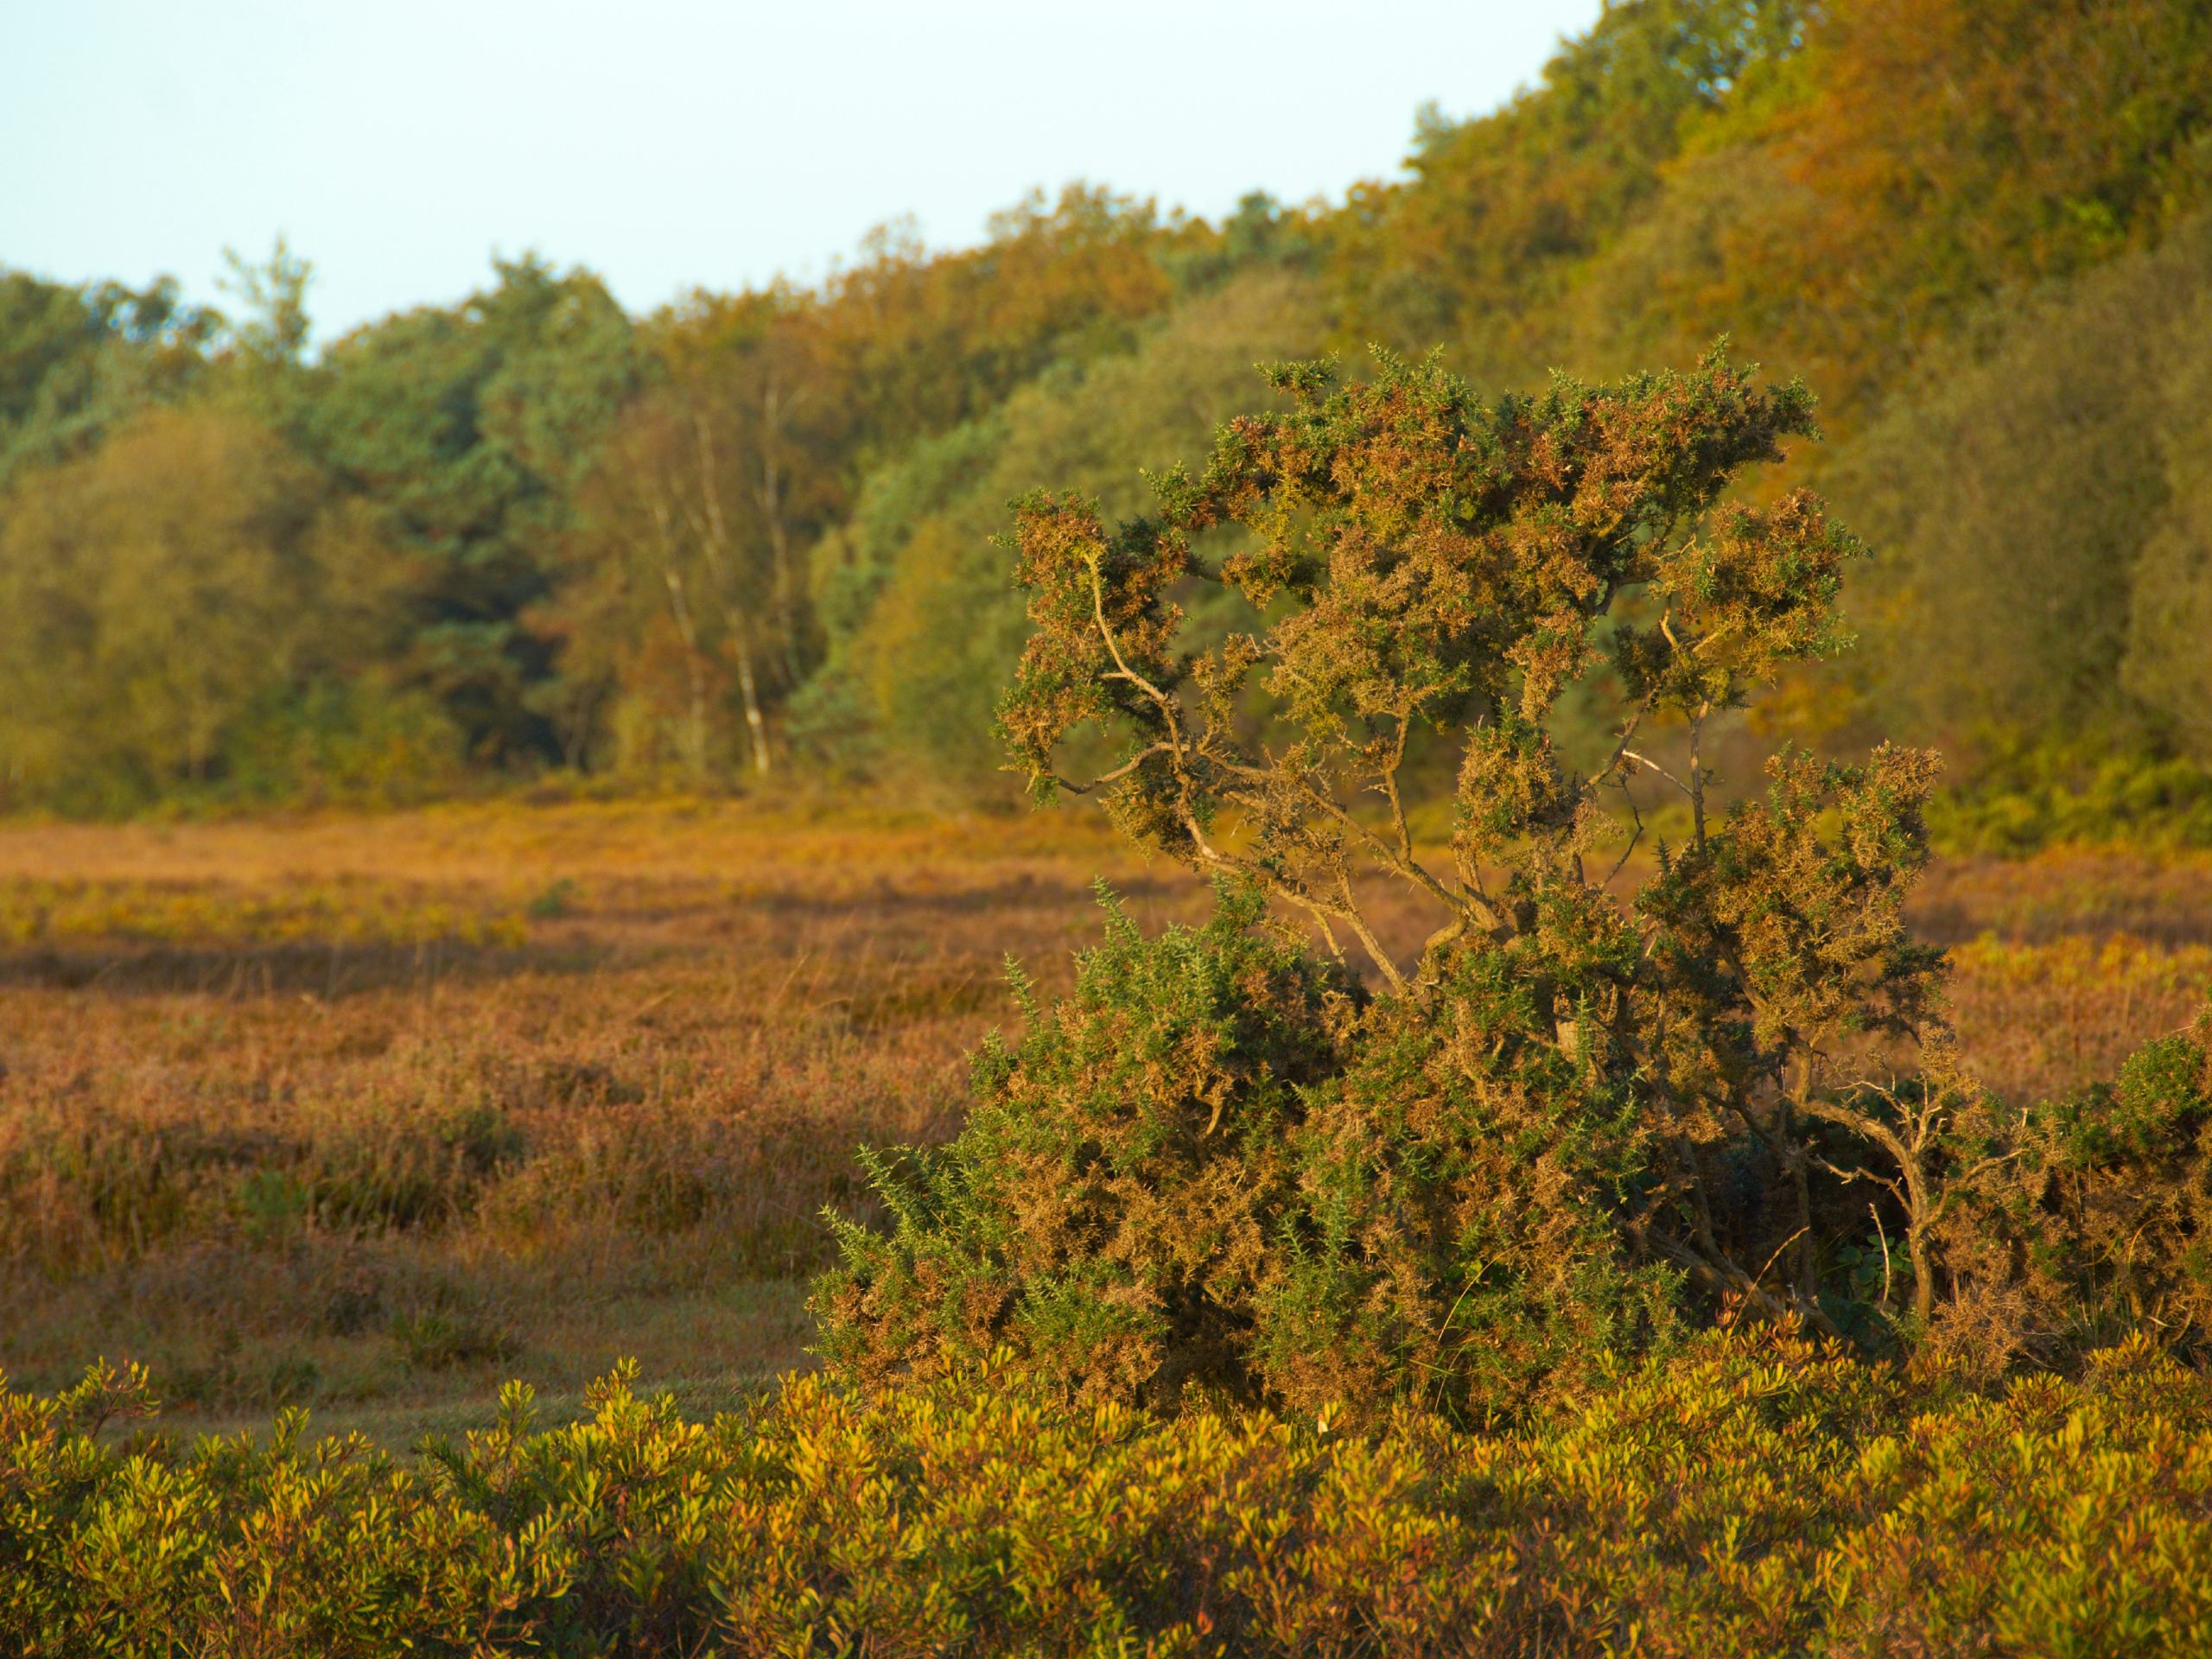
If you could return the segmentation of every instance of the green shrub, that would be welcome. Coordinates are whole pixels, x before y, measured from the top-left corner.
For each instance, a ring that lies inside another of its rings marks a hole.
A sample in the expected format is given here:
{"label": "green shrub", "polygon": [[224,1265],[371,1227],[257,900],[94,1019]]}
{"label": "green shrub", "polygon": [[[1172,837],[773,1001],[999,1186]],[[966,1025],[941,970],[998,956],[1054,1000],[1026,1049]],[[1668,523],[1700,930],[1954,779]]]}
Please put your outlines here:
{"label": "green shrub", "polygon": [[1684,1327],[1685,1284],[1677,1267],[1637,1254],[1618,1225],[1622,1211],[1654,1178],[1653,1160],[1627,1080],[1567,1054],[1511,954],[1487,943],[1455,948],[1439,969],[1432,1001],[1383,998],[1367,1009],[1350,1043],[1351,1063],[1319,1100],[1299,1144],[1300,1205],[1294,1224],[1279,1231],[1276,1271],[1255,1342],[1264,1353],[1269,1397],[1293,1409],[1403,1398],[1475,1415],[1512,1409],[1538,1388],[1586,1386],[1611,1357],[1670,1340]]}
{"label": "green shrub", "polygon": [[[1941,1315],[1956,1344],[1996,1363],[2023,1354],[2047,1360],[2063,1357],[2065,1348],[2110,1340],[2124,1332],[2154,1331],[2166,1344],[2201,1351],[2212,1340],[2212,1006],[2187,1031],[2151,1041],[2124,1064],[2118,1077],[2024,1113],[1995,1166],[1966,1193],[1942,1226],[1944,1249],[1961,1292]],[[1985,1144],[1966,1155],[1986,1155]]]}
{"label": "green shrub", "polygon": [[1186,1386],[1243,1401],[1268,1391],[1250,1336],[1276,1287],[1280,1234],[1300,1212],[1299,1141],[1309,1089],[1333,1076],[1357,999],[1349,976],[1250,931],[1261,906],[1250,891],[1226,893],[1212,922],[1147,941],[1109,899],[1106,941],[1081,959],[1075,993],[1047,1011],[1031,1004],[1032,1028],[1014,1049],[990,1041],[975,1060],[975,1100],[964,1132],[946,1147],[864,1155],[893,1223],[887,1236],[839,1223],[846,1263],[818,1292],[825,1351],[862,1376],[976,1362],[1011,1339],[1072,1383],[1079,1395],[1174,1402]]}
{"label": "green shrub", "polygon": [[809,1376],[747,1414],[697,1425],[616,1376],[594,1389],[586,1421],[534,1432],[526,1389],[505,1395],[499,1427],[397,1460],[357,1439],[313,1443],[294,1412],[267,1439],[210,1439],[181,1450],[146,1422],[143,1385],[105,1373],[60,1400],[0,1393],[0,1650],[49,1659],[152,1654],[241,1656],[800,1654],[1640,1655],[1757,1659],[1796,1655],[2195,1656],[2212,1642],[2212,1389],[2142,1343],[2094,1357],[2077,1381],[2041,1376],[1982,1393],[1953,1367],[1873,1365],[1771,1336],[1739,1333],[1614,1376],[1585,1399],[1508,1433],[1471,1433],[1408,1412],[1363,1435],[1321,1418],[1192,1411],[1169,1421],[1108,1402],[1071,1410],[1030,1377],[995,1368],[867,1396]]}
{"label": "green shrub", "polygon": [[2198,760],[2176,757],[2160,759],[2128,750],[2088,752],[2066,746],[2016,744],[2002,747],[1979,766],[1970,781],[1931,802],[1929,828],[1937,845],[1955,852],[2015,855],[2059,844],[2123,842],[2144,845],[2193,848],[2212,846],[2212,770]]}
{"label": "green shrub", "polygon": [[[937,1369],[1002,1344],[1081,1393],[1165,1404],[1186,1380],[1287,1408],[1415,1400],[1478,1418],[1587,1386],[1611,1362],[1745,1313],[1879,1344],[1926,1334],[1940,1302],[1968,1294],[1940,1242],[1941,1222],[2009,1155],[1961,1152],[1971,1135],[2013,1132],[1950,1058],[1940,955],[1908,938],[1902,905],[1924,861],[1933,757],[1885,746],[1857,766],[1776,755],[1768,792],[1720,814],[1704,756],[1708,728],[1793,663],[1834,648],[1840,570],[1859,550],[1802,491],[1755,509],[1727,499],[1738,473],[1813,429],[1802,387],[1763,388],[1716,353],[1694,371],[1485,402],[1433,363],[1383,362],[1374,383],[1339,386],[1323,365],[1273,371],[1289,411],[1230,422],[1204,474],[1158,479],[1159,512],[1108,531],[1086,501],[1039,494],[1017,504],[1016,549],[1033,629],[1001,719],[1015,763],[1039,796],[1094,791],[1135,842],[1260,893],[1326,969],[1236,937],[1262,918],[1239,899],[1208,933],[1143,945],[1124,929],[1012,1057],[980,1066],[977,1122],[946,1152],[873,1156],[894,1235],[842,1231],[846,1265],[822,1287],[826,1353],[864,1377]],[[1266,1076],[1219,1088],[1214,1052],[1162,1077],[1132,1070],[1148,1043],[1274,1020],[1277,984],[1321,984],[1307,1046],[1220,1051]],[[1402,785],[1417,741],[1459,750],[1453,817],[1444,846],[1417,845]],[[1689,829],[1625,903],[1610,885],[1643,838],[1660,790]],[[1259,634],[1186,627],[1184,599],[1214,584],[1268,620]],[[1569,764],[1555,728],[1610,709],[1609,757],[1591,774]],[[1409,954],[1375,897],[1395,883],[1427,937]],[[1188,970],[1230,992],[1198,1007],[1165,989]],[[1099,772],[1066,775],[1103,744],[1121,746]]]}
{"label": "green shrub", "polygon": [[422,693],[395,691],[371,683],[340,684],[321,681],[264,697],[247,710],[224,745],[220,781],[208,791],[215,799],[255,804],[313,802],[385,805],[420,800],[452,790],[464,774],[461,734],[432,698]]}

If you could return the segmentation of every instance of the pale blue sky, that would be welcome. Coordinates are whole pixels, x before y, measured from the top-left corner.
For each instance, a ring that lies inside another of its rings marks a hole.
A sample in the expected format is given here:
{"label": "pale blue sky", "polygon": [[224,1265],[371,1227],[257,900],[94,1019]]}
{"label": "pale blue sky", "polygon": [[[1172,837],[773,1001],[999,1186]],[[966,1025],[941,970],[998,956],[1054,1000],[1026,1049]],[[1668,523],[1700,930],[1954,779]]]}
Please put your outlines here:
{"label": "pale blue sky", "polygon": [[731,289],[779,275],[817,280],[874,225],[908,213],[934,245],[973,242],[991,211],[1079,176],[1214,217],[1255,187],[1297,201],[1396,170],[1423,99],[1457,115],[1491,108],[1535,76],[1559,36],[1589,27],[1600,0],[1124,1],[1077,6],[1015,0],[629,1],[620,5],[538,0],[0,0],[0,263],[72,281],[175,273],[194,298],[213,299],[226,245],[258,258],[281,231],[317,270],[310,303],[323,338],[397,307],[454,300],[484,281],[491,256],[530,251],[600,270],[626,306],[645,310],[696,285]]}

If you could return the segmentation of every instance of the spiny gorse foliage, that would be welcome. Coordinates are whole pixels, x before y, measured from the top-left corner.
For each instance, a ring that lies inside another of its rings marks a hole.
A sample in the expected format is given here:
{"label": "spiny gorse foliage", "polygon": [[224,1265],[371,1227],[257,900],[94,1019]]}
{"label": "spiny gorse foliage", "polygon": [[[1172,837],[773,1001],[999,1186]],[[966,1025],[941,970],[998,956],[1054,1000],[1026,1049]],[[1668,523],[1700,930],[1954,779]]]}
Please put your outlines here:
{"label": "spiny gorse foliage", "polygon": [[1507,1433],[1465,1433],[1433,1416],[1401,1413],[1370,1435],[1348,1434],[1327,1418],[1196,1413],[1167,1421],[1109,1402],[1075,1411],[1019,1373],[988,1369],[873,1398],[807,1376],[751,1413],[700,1426],[614,1376],[594,1389],[585,1421],[537,1430],[524,1390],[510,1392],[498,1427],[397,1460],[357,1440],[312,1442],[295,1413],[270,1437],[210,1440],[182,1450],[145,1427],[119,1444],[116,1422],[148,1409],[143,1393],[111,1372],[58,1399],[0,1393],[0,1647],[11,1654],[251,1656],[795,1654],[1528,1655],[1781,1656],[2202,1654],[2212,1637],[2212,1405],[2201,1380],[2140,1341],[2094,1357],[2075,1381],[2040,1376],[1985,1392],[1954,1366],[1873,1367],[1802,1344],[1743,1332],[1612,1378],[1584,1402]]}
{"label": "spiny gorse foliage", "polygon": [[[1018,504],[1017,546],[1034,627],[1001,717],[1014,757],[1039,794],[1096,791],[1128,836],[1224,883],[1217,921],[1147,943],[1117,918],[1068,1001],[1036,1016],[1018,1049],[985,1051],[971,1126],[947,1148],[874,1159],[894,1230],[842,1230],[845,1264],[820,1290],[826,1354],[861,1376],[941,1369],[1006,1344],[1086,1395],[1172,1406],[1189,1390],[1299,1408],[1414,1399],[1479,1415],[1585,1385],[1614,1359],[1745,1315],[1878,1345],[1931,1341],[1998,1363],[2059,1339],[2065,1297],[2144,1278],[2109,1265],[2110,1226],[2046,1178],[2095,1140],[1989,1099],[1954,1060],[1940,955],[1908,937],[1900,910],[1923,861],[1932,756],[1886,746],[1853,766],[1777,754],[1765,794],[1719,811],[1704,750],[1713,725],[1792,664],[1836,647],[1838,573],[1860,550],[1802,490],[1752,506],[1730,493],[1742,471],[1814,430],[1802,386],[1764,387],[1716,352],[1694,370],[1485,402],[1434,363],[1383,360],[1373,383],[1344,385],[1315,365],[1274,371],[1288,410],[1229,423],[1204,474],[1158,480],[1159,512],[1109,530],[1082,499],[1040,493]],[[2099,1156],[2171,1160],[2196,1047],[2147,1083],[2068,1109],[2158,1127]],[[1458,785],[1448,843],[1419,845],[1406,808],[1408,766],[1440,745],[1456,750]],[[1568,692],[1613,702],[1612,739],[1594,770],[1573,767],[1552,733]],[[1679,797],[1688,834],[1618,897],[1654,785]],[[1181,600],[1208,582],[1241,594],[1264,626],[1193,644]],[[1410,958],[1385,946],[1371,895],[1393,881],[1430,911],[1431,931]],[[2164,1255],[2154,1301],[2194,1313],[2195,1255]],[[1086,726],[1122,746],[1087,777],[1065,770]],[[1322,952],[1252,932],[1263,914],[1307,921]]]}

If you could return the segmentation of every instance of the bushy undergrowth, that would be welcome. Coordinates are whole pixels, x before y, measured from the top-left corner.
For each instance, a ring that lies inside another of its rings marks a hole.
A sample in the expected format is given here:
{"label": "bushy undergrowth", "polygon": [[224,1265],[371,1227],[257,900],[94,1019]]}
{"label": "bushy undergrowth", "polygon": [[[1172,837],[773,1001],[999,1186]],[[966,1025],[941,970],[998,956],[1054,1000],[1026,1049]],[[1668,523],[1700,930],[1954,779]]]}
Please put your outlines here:
{"label": "bushy undergrowth", "polygon": [[1341,1069],[1338,1042],[1353,1000],[1351,981],[1249,931],[1258,906],[1234,900],[1204,930],[1176,928],[1150,943],[1109,903],[1107,941],[1085,958],[1073,997],[1032,1014],[1032,1029],[1016,1050],[990,1040],[975,1062],[976,1098],[964,1134],[950,1147],[864,1154],[895,1220],[889,1237],[839,1223],[852,1274],[825,1289],[829,1350],[865,1375],[982,1358],[1017,1328],[1024,1348],[1090,1395],[1173,1402],[1187,1385],[1249,1400],[1266,1387],[1252,1351],[1285,1289],[1278,1238],[1298,1204],[1306,1090]]}
{"label": "bushy undergrowth", "polygon": [[2212,770],[2194,760],[2149,757],[2134,749],[2090,753],[2060,747],[2018,745],[1982,764],[1967,785],[1939,796],[1929,811],[1930,833],[1945,850],[2016,855],[2060,844],[2123,842],[2144,847],[2212,848]]}
{"label": "bushy undergrowth", "polygon": [[1580,1402],[1506,1433],[1472,1433],[1403,1412],[1364,1435],[1319,1418],[1198,1411],[1169,1421],[1109,1402],[1077,1409],[1023,1376],[987,1368],[873,1397],[804,1376],[753,1413],[699,1426],[613,1378],[595,1389],[588,1421],[533,1432],[526,1393],[511,1391],[499,1427],[397,1461],[357,1440],[313,1442],[293,1415],[271,1436],[172,1446],[133,1416],[144,1402],[111,1373],[60,1399],[0,1395],[0,1647],[26,1656],[512,1654],[1266,1654],[1782,1656],[1794,1654],[2196,1655],[2212,1643],[2212,1390],[2141,1342],[2092,1357],[2077,1380],[2044,1376],[1979,1392],[1955,1369],[1874,1366],[1800,1343],[1738,1333],[1609,1379]]}
{"label": "bushy undergrowth", "polygon": [[1953,1338],[1992,1365],[2024,1357],[2051,1362],[2069,1348],[2110,1340],[2123,1332],[2155,1332],[2162,1341],[2202,1352],[2212,1334],[2212,1006],[2185,1031],[2152,1040],[2131,1057],[2115,1077],[2024,1112],[2005,1159],[1964,1192],[1931,1234],[1959,1294],[1946,1313]]}
{"label": "bushy undergrowth", "polygon": [[[1210,924],[1144,938],[1109,902],[1106,940],[1081,959],[1072,995],[1033,1013],[1022,1040],[980,1052],[968,1125],[946,1146],[864,1154],[891,1224],[886,1231],[836,1223],[844,1262],[817,1290],[824,1357],[864,1382],[958,1370],[1005,1345],[1082,1396],[1172,1408],[1184,1397],[1367,1414],[1395,1399],[1478,1417],[1521,1410],[1535,1395],[1577,1391],[1621,1355],[1676,1345],[1702,1322],[1761,1311],[1746,1298],[1704,1300],[1687,1274],[1637,1255],[1620,1220],[1650,1178],[1652,1131],[1560,1057],[1497,962],[1475,952],[1445,982],[1448,1022],[1397,1001],[1369,999],[1332,968],[1256,931],[1257,899],[1229,891]],[[2052,1364],[2138,1330],[2194,1352],[2212,1340],[2212,1007],[2187,1031],[2152,1040],[2107,1081],[2015,1110],[1977,1095],[1909,1159],[1947,1184],[1915,1224],[1897,1192],[1830,1165],[1813,1197],[1834,1233],[1817,1263],[1816,1306],[1837,1329],[1876,1351],[1929,1343],[1986,1376],[2021,1361]],[[1766,1205],[1745,1158],[1732,1225]],[[1915,1316],[1918,1282],[1936,1288]]]}
{"label": "bushy undergrowth", "polygon": [[1396,1003],[1373,1003],[1343,971],[1254,931],[1264,907],[1252,889],[1225,889],[1212,921],[1146,940],[1109,898],[1106,940],[1082,958],[1073,995],[1033,1014],[1018,1046],[989,1041],[977,1057],[968,1126],[949,1146],[863,1154],[893,1224],[887,1234],[837,1223],[845,1262],[818,1294],[825,1355],[866,1379],[972,1364],[1006,1343],[1086,1396],[1173,1407],[1184,1395],[1306,1409],[1403,1396],[1453,1407],[1502,1403],[1556,1370],[1678,1332],[1679,1275],[1618,1259],[1604,1201],[1636,1172],[1636,1144],[1619,1100],[1585,1094],[1580,1073],[1537,1033],[1531,1001],[1491,956],[1468,952],[1448,984],[1458,1020],[1440,1026]]}

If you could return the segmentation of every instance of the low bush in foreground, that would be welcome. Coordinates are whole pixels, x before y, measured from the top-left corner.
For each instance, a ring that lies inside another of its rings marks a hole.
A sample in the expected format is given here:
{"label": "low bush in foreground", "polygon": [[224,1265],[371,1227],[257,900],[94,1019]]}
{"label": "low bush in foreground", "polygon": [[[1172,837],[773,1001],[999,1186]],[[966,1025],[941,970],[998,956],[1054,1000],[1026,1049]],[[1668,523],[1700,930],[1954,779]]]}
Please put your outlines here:
{"label": "low bush in foreground", "polygon": [[526,1393],[511,1389],[501,1427],[396,1461],[358,1440],[311,1442],[294,1414],[269,1440],[207,1440],[181,1452],[144,1426],[121,1440],[114,1425],[149,1409],[127,1379],[100,1374],[62,1399],[0,1395],[0,1649],[25,1655],[1331,1653],[2188,1655],[2212,1650],[2212,1386],[2139,1343],[2098,1354],[2078,1378],[2042,1375],[1982,1391],[1952,1367],[1874,1365],[1767,1332],[1710,1336],[1675,1359],[1643,1364],[1511,1433],[1477,1433],[1408,1413],[1362,1434],[1318,1419],[1191,1411],[1173,1421],[1112,1403],[1079,1408],[996,1368],[864,1397],[822,1377],[794,1378],[750,1414],[697,1425],[614,1378],[595,1389],[590,1421],[533,1432]]}

